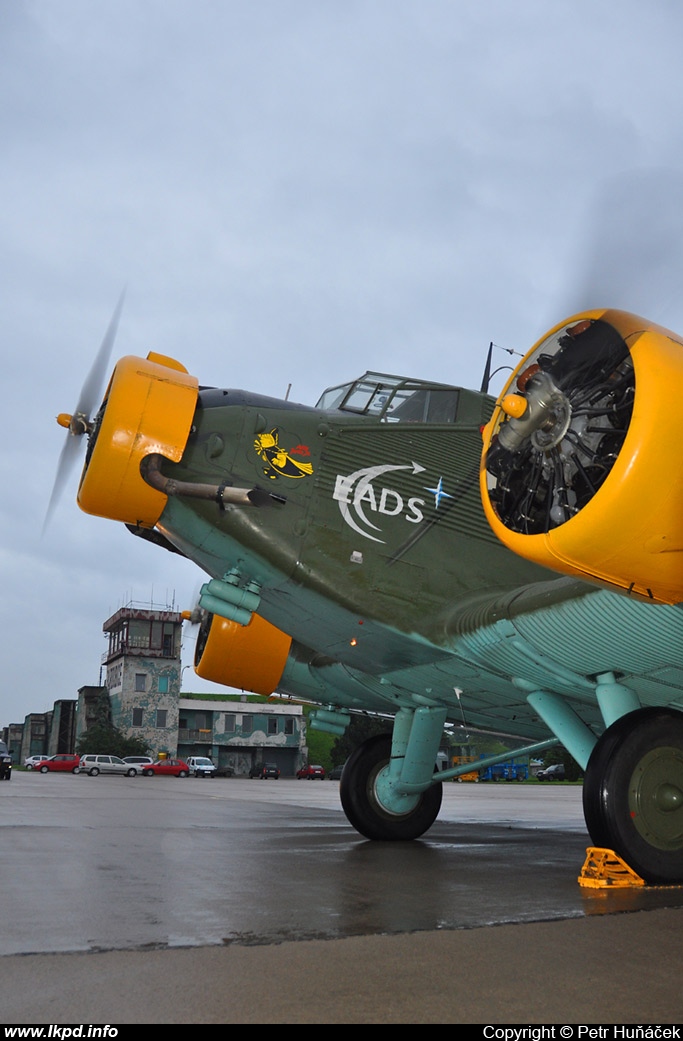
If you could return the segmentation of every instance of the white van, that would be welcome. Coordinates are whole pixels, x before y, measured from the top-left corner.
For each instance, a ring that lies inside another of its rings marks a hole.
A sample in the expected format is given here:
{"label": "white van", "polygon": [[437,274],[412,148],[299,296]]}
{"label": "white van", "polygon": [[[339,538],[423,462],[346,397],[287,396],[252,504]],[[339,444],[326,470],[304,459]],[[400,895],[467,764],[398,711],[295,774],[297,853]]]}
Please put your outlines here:
{"label": "white van", "polygon": [[217,769],[212,760],[206,757],[189,757],[186,761],[190,769],[191,774],[197,777],[210,777],[215,775]]}

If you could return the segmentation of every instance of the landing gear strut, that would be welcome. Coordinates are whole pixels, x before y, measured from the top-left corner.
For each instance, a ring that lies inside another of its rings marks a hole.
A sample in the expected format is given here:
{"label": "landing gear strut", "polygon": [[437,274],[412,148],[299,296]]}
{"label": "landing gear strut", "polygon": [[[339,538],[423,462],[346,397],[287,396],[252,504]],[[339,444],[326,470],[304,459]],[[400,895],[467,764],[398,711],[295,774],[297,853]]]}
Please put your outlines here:
{"label": "landing gear strut", "polygon": [[607,729],[595,746],[586,769],[583,791],[584,814],[588,830],[595,846],[612,849],[647,882],[654,884],[674,884],[683,882],[683,713],[667,708],[643,708],[624,715]]}

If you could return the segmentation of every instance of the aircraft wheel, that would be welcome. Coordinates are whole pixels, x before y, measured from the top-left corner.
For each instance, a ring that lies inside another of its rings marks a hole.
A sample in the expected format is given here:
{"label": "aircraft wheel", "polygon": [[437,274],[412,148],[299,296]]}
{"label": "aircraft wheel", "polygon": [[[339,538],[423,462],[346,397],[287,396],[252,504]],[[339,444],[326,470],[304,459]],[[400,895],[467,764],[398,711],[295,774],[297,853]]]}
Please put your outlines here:
{"label": "aircraft wheel", "polygon": [[354,751],[346,763],[340,784],[340,795],[343,809],[351,825],[368,839],[376,840],[403,841],[418,838],[432,825],[440,809],[442,797],[442,783],[435,784],[420,795],[418,802],[408,811],[402,814],[389,811],[379,802],[376,792],[376,782],[379,775],[389,764],[391,749],[391,735],[378,735],[367,740]]}
{"label": "aircraft wheel", "polygon": [[667,708],[644,708],[625,715],[609,727],[596,744],[586,770],[583,789],[583,801],[586,824],[595,846],[612,849],[647,882],[653,884],[679,884],[683,882],[683,713]]}

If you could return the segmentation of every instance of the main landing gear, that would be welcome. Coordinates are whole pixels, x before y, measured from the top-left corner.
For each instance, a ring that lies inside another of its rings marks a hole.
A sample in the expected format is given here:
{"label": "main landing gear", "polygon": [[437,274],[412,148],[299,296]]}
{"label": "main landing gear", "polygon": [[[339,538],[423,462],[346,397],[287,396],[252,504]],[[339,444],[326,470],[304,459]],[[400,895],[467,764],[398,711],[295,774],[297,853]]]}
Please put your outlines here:
{"label": "main landing gear", "polygon": [[613,850],[649,884],[683,884],[683,713],[667,708],[642,708],[622,716],[606,730],[593,749],[586,771],[583,790],[583,802],[586,825],[595,846]]}
{"label": "main landing gear", "polygon": [[[437,817],[442,802],[442,786],[439,782],[418,795],[401,797],[392,800],[386,798],[391,781],[389,774],[391,751],[391,734],[372,737],[356,749],[346,763],[340,784],[340,795],[343,808],[350,823],[365,837],[374,840],[411,840],[417,838],[427,831]],[[382,788],[386,789],[383,802]]]}
{"label": "main landing gear", "polygon": [[440,809],[442,797],[442,784],[432,781],[445,712],[419,708],[415,713],[402,710],[397,714],[393,735],[383,734],[371,738],[358,747],[347,760],[340,783],[340,795],[343,808],[350,823],[367,839],[403,841],[418,838],[432,825]]}
{"label": "main landing gear", "polygon": [[[594,846],[613,851],[648,884],[683,884],[683,712],[663,707],[648,707],[626,712],[612,723],[593,747],[586,767],[583,791],[584,818]],[[341,802],[349,822],[365,837],[374,840],[413,840],[426,832],[436,818],[441,805],[442,785],[435,777],[435,761],[444,715],[432,709],[418,709],[414,713],[401,709],[396,717],[393,734],[374,736],[354,751],[345,766],[340,785]]]}

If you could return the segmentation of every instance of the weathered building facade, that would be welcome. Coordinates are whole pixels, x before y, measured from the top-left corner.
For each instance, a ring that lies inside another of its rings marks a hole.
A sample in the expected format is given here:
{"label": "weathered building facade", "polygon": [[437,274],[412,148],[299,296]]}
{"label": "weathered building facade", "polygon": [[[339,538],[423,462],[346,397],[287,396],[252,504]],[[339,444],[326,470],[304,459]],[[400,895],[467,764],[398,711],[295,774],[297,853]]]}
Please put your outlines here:
{"label": "weathered building facade", "polygon": [[178,698],[180,689],[182,616],[179,612],[129,607],[120,609],[104,623],[103,630],[109,639],[104,661],[113,724],[124,732],[140,737],[149,745],[152,755],[163,751],[176,755],[179,718]]}
{"label": "weathered building facade", "polygon": [[248,775],[251,768],[265,761],[277,763],[283,776],[293,776],[305,760],[306,725],[301,706],[278,701],[268,702],[254,702],[246,699],[203,700],[198,696],[180,698],[179,707],[178,755],[182,758],[192,755],[208,755],[220,769],[227,769],[237,776]]}
{"label": "weathered building facade", "polygon": [[181,695],[181,644],[183,617],[179,612],[129,605],[118,610],[102,625],[109,642],[102,662],[107,672],[102,686],[82,686],[75,701],[56,701],[52,712],[28,715],[23,724],[13,724],[4,730],[12,733],[12,749],[15,762],[22,762],[28,755],[74,752],[78,738],[91,726],[111,724],[128,736],[140,737],[154,757],[161,754],[184,757],[206,755],[213,759],[219,770],[233,776],[248,776],[251,769],[266,761],[277,763],[283,776],[293,776],[306,760],[306,724],[302,707],[285,701],[264,699],[246,694]]}

